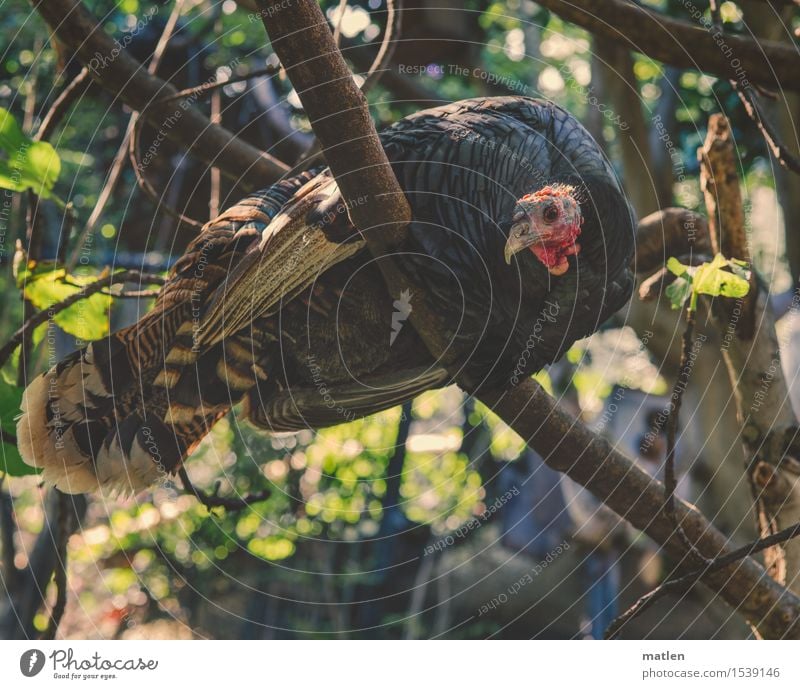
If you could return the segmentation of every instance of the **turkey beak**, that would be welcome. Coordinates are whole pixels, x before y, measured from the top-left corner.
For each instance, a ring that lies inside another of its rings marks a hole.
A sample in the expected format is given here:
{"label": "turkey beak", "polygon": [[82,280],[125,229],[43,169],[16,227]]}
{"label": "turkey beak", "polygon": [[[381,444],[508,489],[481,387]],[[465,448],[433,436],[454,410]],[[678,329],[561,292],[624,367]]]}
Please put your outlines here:
{"label": "turkey beak", "polygon": [[532,230],[530,221],[526,219],[512,225],[508,235],[508,239],[505,245],[504,254],[506,263],[510,265],[513,255],[535,243],[539,238],[538,234]]}

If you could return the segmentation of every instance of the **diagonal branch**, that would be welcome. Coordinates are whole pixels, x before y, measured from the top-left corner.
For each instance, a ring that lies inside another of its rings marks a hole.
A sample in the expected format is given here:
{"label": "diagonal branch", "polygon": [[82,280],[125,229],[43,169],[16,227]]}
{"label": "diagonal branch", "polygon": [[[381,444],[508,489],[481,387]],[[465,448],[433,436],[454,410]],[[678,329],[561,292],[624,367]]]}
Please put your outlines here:
{"label": "diagonal branch", "polygon": [[643,612],[668,593],[683,591],[700,581],[703,575],[722,569],[731,565],[746,557],[785,543],[800,536],[800,522],[779,532],[747,544],[721,557],[706,562],[704,566],[681,576],[669,579],[637,600],[635,604],[616,619],[606,630],[605,638],[614,638],[629,621]]}
{"label": "diagonal branch", "polygon": [[[410,215],[408,205],[382,150],[362,94],[355,85],[317,4],[311,0],[295,0],[291,12],[275,12],[267,0],[258,0],[273,47],[286,68],[308,115],[346,200],[366,193],[370,202],[350,208],[352,220],[365,237],[372,253],[382,257],[378,262],[392,296],[409,285],[408,278],[397,269],[386,252],[401,241]],[[482,391],[478,396],[554,468],[576,480],[632,524],[642,530],[679,559],[687,557],[687,548],[674,533],[673,523],[662,511],[664,487],[609,444],[557,407],[556,403],[530,378],[511,390]],[[800,599],[768,577],[757,561],[746,558],[721,570],[706,573],[702,580],[756,625],[763,636],[771,638],[800,638]],[[675,511],[688,536],[707,559],[730,553],[728,539],[711,525],[695,508],[676,500]],[[410,320],[434,355],[443,353],[437,319],[415,289],[415,301]]]}
{"label": "diagonal branch", "polygon": [[[709,22],[707,26],[700,26],[674,18],[627,0],[537,0],[539,4],[551,10],[563,19],[582,27],[597,35],[605,36],[653,59],[679,67],[695,69],[727,79],[748,80],[759,84],[793,90],[800,90],[800,55],[796,47],[782,43],[723,33]],[[704,3],[697,2],[701,12]]]}
{"label": "diagonal branch", "polygon": [[[75,248],[67,264],[69,269],[74,268],[85,246],[86,237],[91,234],[102,216],[108,203],[115,191],[124,169],[128,145],[136,125],[141,116],[135,112],[130,115],[123,138],[114,157],[110,170],[89,217],[75,244]],[[164,53],[172,37],[183,7],[183,0],[177,0],[167,21],[147,67],[148,73],[152,75],[156,74]],[[82,73],[89,74],[88,68],[84,66]],[[64,243],[70,238],[64,237]]]}
{"label": "diagonal branch", "polygon": [[267,488],[256,493],[249,493],[232,497],[226,497],[218,495],[218,486],[210,493],[203,492],[193,484],[185,468],[181,467],[178,472],[184,491],[188,494],[192,495],[209,510],[216,508],[222,508],[233,512],[242,510],[256,503],[265,501],[272,495],[272,491]]}
{"label": "diagonal branch", "polygon": [[[32,5],[52,29],[55,36],[68,52],[72,52],[82,64],[88,68],[93,79],[132,109],[142,111],[151,103],[176,94],[176,88],[150,73],[102,30],[96,19],[79,0],[31,0]],[[162,103],[148,109],[147,118],[148,122],[206,163],[220,168],[225,175],[237,181],[246,188],[261,189],[288,171],[288,166],[272,156],[258,150],[219,125],[215,125],[194,107],[176,108],[175,104]],[[177,116],[179,123],[170,125]]]}

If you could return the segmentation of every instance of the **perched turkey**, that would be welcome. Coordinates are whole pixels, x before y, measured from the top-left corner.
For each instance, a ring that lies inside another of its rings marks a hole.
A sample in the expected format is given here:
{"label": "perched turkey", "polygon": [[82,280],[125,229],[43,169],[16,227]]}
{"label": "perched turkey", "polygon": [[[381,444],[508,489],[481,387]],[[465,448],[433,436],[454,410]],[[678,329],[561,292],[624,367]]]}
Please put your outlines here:
{"label": "perched turkey", "polygon": [[207,224],[174,267],[152,310],[136,324],[69,356],[27,387],[17,430],[21,453],[28,463],[43,468],[44,480],[71,494],[98,489],[135,492],[174,472],[215,423],[238,402],[249,421],[273,432],[330,426],[390,408],[422,392],[457,380],[472,392],[483,386],[510,386],[560,357],[576,339],[590,334],[628,301],[634,283],[628,267],[633,248],[633,214],[609,165],[592,137],[569,113],[551,103],[519,97],[468,100],[415,113],[382,132],[382,142],[414,212],[407,243],[394,257],[437,314],[457,365],[446,370],[429,353],[408,319],[413,294],[393,301],[360,234],[349,224],[346,208],[327,168],[305,172],[248,197]]}

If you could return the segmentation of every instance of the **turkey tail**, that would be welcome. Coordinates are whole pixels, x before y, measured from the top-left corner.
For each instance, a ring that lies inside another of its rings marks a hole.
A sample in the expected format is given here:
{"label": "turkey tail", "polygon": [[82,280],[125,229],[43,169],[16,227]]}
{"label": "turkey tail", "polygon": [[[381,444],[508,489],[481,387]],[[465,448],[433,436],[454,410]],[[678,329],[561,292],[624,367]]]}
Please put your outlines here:
{"label": "turkey tail", "polygon": [[20,452],[27,463],[43,470],[43,479],[65,493],[82,493],[99,489],[108,494],[136,493],[174,473],[216,422],[257,382],[267,377],[260,366],[245,363],[252,355],[236,335],[201,355],[193,365],[185,367],[170,388],[157,384],[155,379],[164,369],[162,364],[140,366],[165,355],[160,350],[170,337],[161,319],[148,318],[72,354],[32,382],[25,391],[17,431]]}
{"label": "turkey tail", "polygon": [[175,471],[184,457],[227,410],[231,404],[196,408],[193,416],[173,425],[166,421],[167,395],[153,383],[164,357],[163,346],[172,340],[184,317],[183,307],[153,312],[131,327],[121,330],[70,355],[30,384],[23,395],[21,416],[17,425],[17,436],[21,455],[28,464],[42,469],[45,481],[68,493],[88,492],[99,488],[108,493],[134,493]]}

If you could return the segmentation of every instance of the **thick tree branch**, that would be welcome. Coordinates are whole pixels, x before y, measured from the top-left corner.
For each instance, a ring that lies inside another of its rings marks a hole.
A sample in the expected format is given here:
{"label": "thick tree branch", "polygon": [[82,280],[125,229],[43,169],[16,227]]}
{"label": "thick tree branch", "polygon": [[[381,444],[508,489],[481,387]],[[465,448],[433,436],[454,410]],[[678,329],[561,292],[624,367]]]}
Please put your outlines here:
{"label": "thick tree branch", "polygon": [[617,618],[608,628],[606,632],[606,638],[614,638],[627,622],[650,607],[654,602],[670,592],[679,592],[685,590],[700,580],[704,574],[722,569],[739,561],[744,557],[758,553],[776,545],[782,544],[800,536],[800,522],[781,531],[743,546],[724,556],[708,562],[701,568],[688,573],[668,580],[642,597],[628,610]]}
{"label": "thick tree branch", "polygon": [[334,41],[326,20],[317,5],[307,2],[294,3],[288,12],[266,0],[258,0],[258,5],[273,47],[297,92],[356,226],[371,244],[379,242],[384,246],[400,244],[402,228],[411,218],[410,208],[395,178],[372,121],[365,97],[354,81],[352,75]]}
{"label": "thick tree branch", "polygon": [[[105,33],[79,0],[31,0],[33,6],[53,30],[57,40],[87,68],[94,80],[134,110],[143,111],[149,104],[175,94],[177,90],[166,82],[151,74]],[[242,186],[254,189],[263,188],[287,172],[288,166],[269,155],[259,151],[220,126],[213,125],[208,118],[192,107],[184,109],[168,103],[162,103],[147,109],[147,121],[177,143],[185,147],[206,163],[220,168],[225,175],[238,181]]]}
{"label": "thick tree branch", "polygon": [[[364,234],[373,254],[385,256],[379,261],[391,294],[408,286],[408,279],[396,268],[385,252],[401,240],[410,212],[382,150],[362,95],[354,84],[316,3],[311,0],[295,0],[291,12],[275,12],[268,0],[258,1],[275,49],[281,59],[326,150],[326,156],[347,200],[365,193],[372,203],[350,208],[353,221]],[[576,480],[636,527],[644,531],[678,558],[687,557],[686,547],[674,533],[673,524],[662,511],[664,487],[610,446],[607,442],[564,413],[534,381],[529,379],[509,391],[484,391],[478,396],[542,456],[548,465]],[[718,572],[709,572],[702,580],[745,616],[768,638],[800,638],[800,599],[768,577],[760,564],[747,558]],[[730,553],[727,538],[713,527],[699,512],[679,500],[674,506],[686,533],[707,559]],[[434,355],[443,354],[436,317],[421,298],[415,302],[410,320]],[[390,226],[394,232],[387,241],[384,231],[372,232],[368,230]],[[373,203],[381,196],[390,203]]]}
{"label": "thick tree branch", "polygon": [[[729,34],[717,34],[705,27],[669,17],[661,13],[626,0],[537,0],[539,4],[551,10],[564,19],[580,26],[597,35],[604,36],[659,61],[680,67],[695,69],[727,79],[746,79],[750,82],[800,91],[800,55],[796,47],[773,41],[751,39]],[[698,3],[701,10],[703,3]]]}

